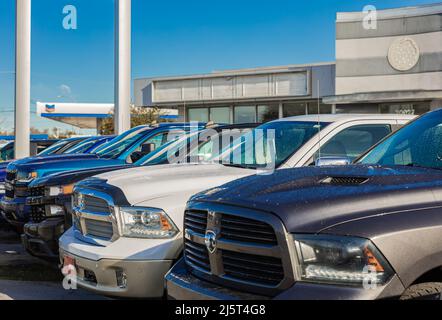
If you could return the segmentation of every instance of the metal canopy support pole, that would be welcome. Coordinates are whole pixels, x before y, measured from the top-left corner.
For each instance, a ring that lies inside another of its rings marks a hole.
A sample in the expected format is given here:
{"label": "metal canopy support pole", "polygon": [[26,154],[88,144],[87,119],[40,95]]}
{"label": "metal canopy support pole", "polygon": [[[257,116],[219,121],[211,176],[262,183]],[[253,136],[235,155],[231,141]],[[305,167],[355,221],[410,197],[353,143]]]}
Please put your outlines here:
{"label": "metal canopy support pole", "polygon": [[131,86],[131,0],[116,0],[115,3],[116,7],[115,8],[115,114],[114,121],[115,133],[120,134],[130,129],[130,112],[131,94],[130,90]]}
{"label": "metal canopy support pole", "polygon": [[31,0],[16,0],[16,56],[15,79],[15,158],[18,159],[30,156],[30,109],[31,69]]}

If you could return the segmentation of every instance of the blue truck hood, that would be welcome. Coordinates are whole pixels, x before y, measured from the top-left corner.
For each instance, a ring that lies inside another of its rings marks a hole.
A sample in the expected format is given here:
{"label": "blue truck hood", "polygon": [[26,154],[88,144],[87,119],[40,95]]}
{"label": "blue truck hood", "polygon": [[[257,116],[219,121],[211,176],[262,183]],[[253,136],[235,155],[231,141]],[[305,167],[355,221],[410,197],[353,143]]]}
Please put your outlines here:
{"label": "blue truck hood", "polygon": [[131,164],[126,164],[122,165],[117,165],[102,167],[97,167],[80,170],[70,171],[66,171],[53,174],[38,178],[32,181],[29,187],[34,188],[32,187],[53,186],[68,185],[82,180],[89,177],[100,174],[104,173],[118,170],[123,169],[127,169],[135,165]]}
{"label": "blue truck hood", "polygon": [[81,159],[98,159],[98,156],[95,154],[59,154],[59,155],[37,156],[32,157],[28,157],[23,159],[12,161],[15,163],[13,164],[22,165],[29,164],[36,163],[34,164],[42,163],[46,163],[54,161],[78,160]]}
{"label": "blue truck hood", "polygon": [[37,172],[37,177],[44,177],[53,174],[66,171],[74,171],[92,168],[106,167],[125,164],[124,160],[114,159],[106,159],[94,157],[80,157],[76,158],[66,157],[60,159],[47,162],[48,161],[41,161],[26,163],[21,163],[17,161],[9,164],[8,166],[8,170],[16,170],[19,176],[27,176],[28,173]]}

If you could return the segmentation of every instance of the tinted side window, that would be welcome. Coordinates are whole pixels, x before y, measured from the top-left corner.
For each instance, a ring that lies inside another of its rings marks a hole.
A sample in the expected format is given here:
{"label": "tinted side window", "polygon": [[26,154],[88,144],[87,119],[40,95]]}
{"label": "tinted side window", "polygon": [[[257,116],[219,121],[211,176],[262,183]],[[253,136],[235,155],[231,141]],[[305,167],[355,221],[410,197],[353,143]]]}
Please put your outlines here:
{"label": "tinted side window", "polygon": [[[321,147],[320,156],[323,157],[330,157],[334,156],[339,157],[347,157],[353,160],[389,134],[391,133],[391,129],[390,125],[360,125],[345,129],[333,137],[325,144]],[[315,155],[315,161],[319,156],[319,151]]]}

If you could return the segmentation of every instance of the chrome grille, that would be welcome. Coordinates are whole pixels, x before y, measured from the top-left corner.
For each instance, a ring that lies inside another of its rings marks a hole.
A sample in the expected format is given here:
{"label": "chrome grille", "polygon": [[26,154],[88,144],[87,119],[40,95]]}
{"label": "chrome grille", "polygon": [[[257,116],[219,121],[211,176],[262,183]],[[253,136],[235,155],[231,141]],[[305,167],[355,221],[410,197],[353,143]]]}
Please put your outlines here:
{"label": "chrome grille", "polygon": [[107,240],[111,239],[113,235],[113,228],[112,223],[103,221],[89,219],[85,219],[85,229],[83,232],[87,235],[100,238]]}
{"label": "chrome grille", "polygon": [[[238,208],[225,205],[200,203],[191,203],[185,213],[184,222],[185,229],[184,258],[186,263],[194,275],[215,283],[219,283],[227,287],[271,296],[294,284],[294,273],[290,256],[284,228],[280,220],[274,216],[243,208]],[[214,234],[216,238],[215,249],[210,246],[210,238]]]}
{"label": "chrome grille", "polygon": [[116,220],[113,215],[113,205],[112,198],[107,194],[93,190],[77,188],[74,193],[73,198],[73,226],[77,237],[81,240],[93,243],[99,243],[102,245],[107,245],[109,241],[114,241],[118,236],[118,229]]}

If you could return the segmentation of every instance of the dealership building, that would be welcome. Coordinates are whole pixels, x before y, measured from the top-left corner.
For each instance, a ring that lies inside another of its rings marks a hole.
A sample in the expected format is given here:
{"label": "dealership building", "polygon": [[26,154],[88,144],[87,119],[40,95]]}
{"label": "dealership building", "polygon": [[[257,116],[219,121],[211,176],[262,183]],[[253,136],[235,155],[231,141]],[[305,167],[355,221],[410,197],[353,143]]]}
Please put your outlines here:
{"label": "dealership building", "polygon": [[336,26],[336,62],[236,70],[220,71],[198,75],[135,79],[134,84],[134,93],[135,105],[139,107],[156,107],[177,110],[181,120],[192,121],[212,121],[226,123],[263,122],[287,116],[307,114],[328,113],[397,113],[420,114],[442,106],[442,3],[437,4],[376,11],[376,21],[370,21],[367,25],[367,15],[361,12],[337,13]]}

